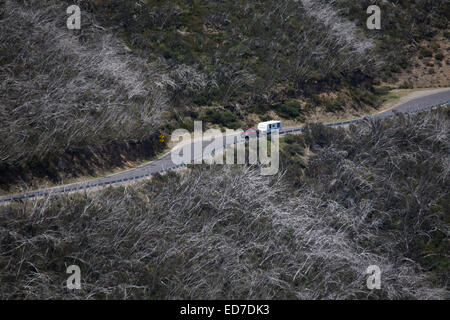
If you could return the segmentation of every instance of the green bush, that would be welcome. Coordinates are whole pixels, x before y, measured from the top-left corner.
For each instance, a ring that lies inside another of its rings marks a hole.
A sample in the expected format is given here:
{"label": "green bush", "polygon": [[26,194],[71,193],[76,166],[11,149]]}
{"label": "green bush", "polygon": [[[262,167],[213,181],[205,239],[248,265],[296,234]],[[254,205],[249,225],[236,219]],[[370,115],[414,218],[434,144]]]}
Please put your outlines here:
{"label": "green bush", "polygon": [[265,115],[270,110],[270,106],[266,104],[259,104],[261,105],[257,105],[253,107],[252,107],[251,111],[257,114],[261,115]]}
{"label": "green bush", "polygon": [[378,105],[380,101],[376,95],[367,89],[363,88],[352,88],[351,91],[351,96],[353,97],[354,101],[362,103],[367,104],[374,107]]}
{"label": "green bush", "polygon": [[300,103],[296,101],[287,101],[286,103],[278,105],[275,106],[275,109],[276,113],[282,117],[289,119],[295,118],[299,116],[301,112],[302,112]]}
{"label": "green bush", "polygon": [[220,110],[216,110],[211,108],[207,108],[209,109],[206,109],[205,113],[202,118],[203,121],[209,122],[214,124],[218,124],[232,129],[236,129],[240,127],[240,124],[236,115],[229,110],[222,111]]}
{"label": "green bush", "polygon": [[434,56],[436,60],[441,61],[444,59],[444,55],[440,53],[439,53]]}
{"label": "green bush", "polygon": [[304,146],[305,143],[304,138],[302,135],[298,135],[288,134],[284,137],[284,143],[289,144],[298,144]]}
{"label": "green bush", "polygon": [[421,47],[419,50],[419,57],[422,58],[431,57],[433,56],[433,52],[430,49]]}
{"label": "green bush", "polygon": [[402,89],[412,89],[413,87],[413,83],[409,81],[405,81],[401,84],[400,84],[399,88]]}
{"label": "green bush", "polygon": [[342,105],[339,101],[326,100],[325,103],[325,111],[328,112],[334,112],[341,111],[343,110]]}

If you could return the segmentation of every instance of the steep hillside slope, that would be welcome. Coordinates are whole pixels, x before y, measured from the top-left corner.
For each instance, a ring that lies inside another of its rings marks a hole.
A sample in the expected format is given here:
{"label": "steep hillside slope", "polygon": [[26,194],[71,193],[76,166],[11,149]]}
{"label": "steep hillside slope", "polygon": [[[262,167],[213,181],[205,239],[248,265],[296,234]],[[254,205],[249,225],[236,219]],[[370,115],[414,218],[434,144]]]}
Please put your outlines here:
{"label": "steep hillside slope", "polygon": [[[351,127],[349,131],[312,125],[304,136],[287,137],[283,159],[289,161],[288,173],[271,178],[260,176],[257,169],[238,167],[195,167],[185,175],[170,173],[147,182],[129,187],[112,188],[95,194],[60,196],[34,202],[16,203],[0,209],[0,293],[1,299],[68,298],[257,299],[351,299],[359,298],[448,299],[449,158],[449,114],[432,112],[427,115],[373,121]],[[82,290],[68,291],[62,285],[66,279],[66,267],[72,264],[80,266],[82,274]],[[365,270],[371,265],[378,265],[382,271],[381,290],[367,290]],[[305,148],[311,150],[308,161],[293,165]]]}
{"label": "steep hillside slope", "polygon": [[221,121],[227,109],[237,116],[235,120],[245,118],[248,113],[264,114],[269,109],[274,109],[282,115],[293,118],[302,112],[301,105],[293,101],[292,112],[285,111],[288,100],[308,96],[328,90],[347,88],[357,85],[366,90],[373,74],[383,63],[383,59],[375,54],[375,43],[352,23],[336,13],[331,5],[314,3],[310,1],[219,1],[122,1],[110,0],[95,8],[96,16],[105,24],[121,31],[130,47],[152,60],[163,56],[171,65],[188,64],[206,73],[212,84],[203,90],[182,87],[176,90],[174,98],[181,113],[186,106],[199,107],[211,106],[218,114],[211,119],[218,124],[229,124],[233,119]]}
{"label": "steep hillside slope", "polygon": [[[80,176],[97,175],[124,165],[129,160],[149,159],[166,146],[157,139],[160,133],[167,135],[175,128],[193,129],[193,119],[201,119],[209,126],[237,128],[249,127],[262,120],[278,118],[304,124],[318,113],[345,115],[372,111],[383,101],[379,96],[388,93],[388,86],[376,86],[386,81],[409,88],[412,76],[403,74],[411,70],[411,58],[424,51],[420,43],[448,35],[448,1],[417,0],[413,6],[407,1],[374,1],[383,9],[381,30],[368,30],[365,26],[369,1],[334,1],[286,0],[282,1],[130,0],[79,0],[75,1],[35,0],[27,1],[7,0],[0,3],[0,54],[0,192],[9,192],[19,184],[36,186],[48,182],[56,183],[75,179]],[[76,3],[82,8],[82,26],[80,31],[66,29],[66,7]],[[448,63],[445,46],[432,53],[444,72]]]}
{"label": "steep hillside slope", "polygon": [[151,64],[126,52],[124,44],[95,24],[88,14],[83,15],[83,27],[81,32],[72,32],[65,27],[65,5],[54,2],[51,6],[40,6],[41,0],[19,5],[13,1],[8,1],[1,7],[2,29],[0,34],[2,58],[1,70],[0,137],[2,144],[0,159],[2,164],[23,163],[32,158],[41,159],[50,153],[60,153],[96,145],[102,145],[117,141],[137,140],[150,136],[162,126],[161,112],[168,109],[164,89],[157,86],[164,76],[163,69],[155,63]]}

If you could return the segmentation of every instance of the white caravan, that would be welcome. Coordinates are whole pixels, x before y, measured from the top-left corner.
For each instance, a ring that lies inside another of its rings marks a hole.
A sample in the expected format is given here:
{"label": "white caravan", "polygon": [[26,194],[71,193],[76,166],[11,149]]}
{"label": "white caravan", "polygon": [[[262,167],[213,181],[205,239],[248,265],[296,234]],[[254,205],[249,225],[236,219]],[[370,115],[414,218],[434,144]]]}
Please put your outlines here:
{"label": "white caravan", "polygon": [[277,121],[271,120],[273,121],[268,121],[259,123],[257,129],[260,131],[258,132],[269,134],[274,130],[280,130],[282,129],[282,125],[281,121]]}

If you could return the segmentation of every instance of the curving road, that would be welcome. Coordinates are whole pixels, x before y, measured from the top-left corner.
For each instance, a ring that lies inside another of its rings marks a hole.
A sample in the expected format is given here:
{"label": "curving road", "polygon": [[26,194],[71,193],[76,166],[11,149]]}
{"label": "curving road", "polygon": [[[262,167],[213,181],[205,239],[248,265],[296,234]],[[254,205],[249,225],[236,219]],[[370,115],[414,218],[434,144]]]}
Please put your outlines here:
{"label": "curving road", "polygon": [[[175,165],[171,159],[171,153],[168,153],[159,159],[134,169],[129,170],[107,176],[86,181],[33,191],[7,196],[0,197],[0,203],[7,203],[15,200],[40,197],[50,194],[67,193],[83,190],[92,189],[96,189],[108,186],[121,184],[136,180],[146,179],[157,173],[162,173],[171,170],[175,170],[183,167],[186,165]],[[450,88],[440,92],[427,95],[423,97],[417,98],[399,105],[389,110],[370,116],[373,118],[381,118],[392,117],[396,112],[405,113],[413,113],[450,103]],[[199,141],[191,144],[191,160],[200,158],[206,146],[210,144],[210,141]],[[346,125],[362,121],[365,118],[360,118],[354,120],[325,124],[331,127]],[[233,136],[227,139],[223,138],[223,145],[237,143],[237,136]],[[301,127],[280,130],[280,134],[302,131]],[[171,152],[179,152],[179,148]]]}

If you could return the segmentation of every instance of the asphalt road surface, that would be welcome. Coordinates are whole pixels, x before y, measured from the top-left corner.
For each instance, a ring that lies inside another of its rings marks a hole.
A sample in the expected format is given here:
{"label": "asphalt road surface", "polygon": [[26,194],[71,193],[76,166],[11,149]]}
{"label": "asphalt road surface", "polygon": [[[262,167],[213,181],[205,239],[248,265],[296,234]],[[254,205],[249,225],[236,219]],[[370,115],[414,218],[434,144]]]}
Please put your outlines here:
{"label": "asphalt road surface", "polygon": [[[50,194],[67,193],[83,190],[103,188],[112,185],[117,185],[134,181],[148,178],[157,173],[163,173],[172,170],[183,168],[186,164],[173,164],[170,152],[159,159],[133,169],[110,175],[105,177],[97,178],[81,182],[37,190],[9,196],[4,196],[0,197],[0,203],[5,203],[21,199],[40,197]],[[384,112],[370,116],[374,118],[383,118],[393,116],[396,112],[405,113],[412,113],[428,109],[450,101],[450,89],[442,92],[432,94],[409,101]],[[212,142],[208,141],[199,141],[190,144],[191,154],[191,161],[202,156],[204,148]],[[328,124],[326,126],[341,126],[362,121],[363,118],[353,120]],[[222,145],[232,144],[238,141],[235,135],[227,139],[223,137]],[[302,131],[301,127],[280,130],[280,134],[285,134],[291,132]],[[178,152],[181,156],[180,148],[171,152]]]}

